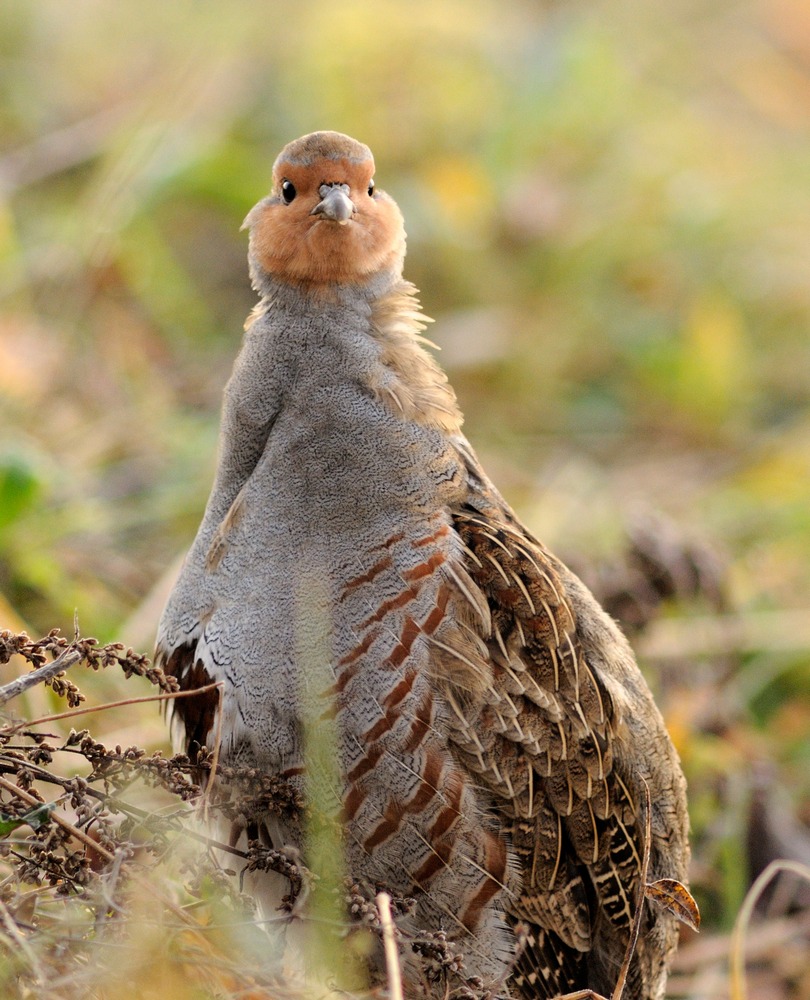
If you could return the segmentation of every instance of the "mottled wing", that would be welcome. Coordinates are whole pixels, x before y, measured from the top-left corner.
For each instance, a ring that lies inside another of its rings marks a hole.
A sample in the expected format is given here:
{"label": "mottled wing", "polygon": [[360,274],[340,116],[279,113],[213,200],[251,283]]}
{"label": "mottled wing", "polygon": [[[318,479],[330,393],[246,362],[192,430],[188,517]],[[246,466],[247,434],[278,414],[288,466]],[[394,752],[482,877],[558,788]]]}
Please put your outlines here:
{"label": "mottled wing", "polygon": [[[639,702],[621,684],[626,661],[610,676],[610,650],[593,649],[593,628],[585,642],[581,614],[569,594],[571,575],[551,554],[525,532],[472,459],[470,502],[453,513],[454,525],[466,549],[466,570],[489,604],[493,628],[486,638],[493,669],[493,684],[484,703],[458,715],[456,745],[465,762],[492,794],[493,808],[510,837],[522,876],[520,891],[506,900],[507,914],[523,943],[512,984],[525,997],[551,997],[586,986],[610,996],[624,952],[634,911],[642,852],[640,804],[645,780],[654,783],[654,775],[645,770],[644,756],[656,747],[634,746],[625,719],[628,709],[658,716],[639,674]],[[629,996],[658,996],[656,983],[671,947],[671,933],[663,927],[652,937],[648,959],[641,944],[629,978]],[[607,635],[618,639],[619,654],[627,649],[611,622],[604,622]],[[666,751],[670,744],[662,727],[659,734]],[[602,617],[594,603],[586,610]]]}

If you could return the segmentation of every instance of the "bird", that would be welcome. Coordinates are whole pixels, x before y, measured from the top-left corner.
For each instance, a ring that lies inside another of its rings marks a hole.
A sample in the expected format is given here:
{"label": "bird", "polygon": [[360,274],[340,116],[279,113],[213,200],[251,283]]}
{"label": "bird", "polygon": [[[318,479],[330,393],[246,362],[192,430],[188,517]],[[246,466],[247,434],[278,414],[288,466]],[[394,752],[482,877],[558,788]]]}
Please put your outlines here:
{"label": "bird", "polygon": [[[159,622],[155,656],[184,692],[217,682],[218,690],[175,701],[173,721],[179,744],[191,754],[217,745],[220,765],[290,782],[306,801],[318,788],[339,816],[346,877],[410,902],[398,923],[405,997],[438,998],[471,983],[491,997],[552,998],[583,989],[609,996],[626,950],[644,872],[645,821],[649,823],[649,877],[686,881],[689,852],[685,782],[677,753],[625,637],[576,576],[525,527],[492,483],[463,432],[458,399],[430,349],[417,289],[403,277],[406,232],[397,202],[375,184],[375,162],[369,146],[336,131],[317,131],[286,144],[273,164],[271,192],[247,214],[249,273],[259,301],[245,324],[244,340],[224,392],[216,473],[202,521]],[[673,915],[648,905],[627,975],[627,995],[635,1000],[660,1000],[677,941]],[[250,819],[270,847],[307,862],[307,841],[300,822],[279,810]],[[455,943],[463,956],[462,970],[425,971],[425,942],[436,933]],[[331,726],[335,745],[327,767],[310,763],[306,739],[319,727]],[[371,982],[384,982],[382,958],[370,956]]]}

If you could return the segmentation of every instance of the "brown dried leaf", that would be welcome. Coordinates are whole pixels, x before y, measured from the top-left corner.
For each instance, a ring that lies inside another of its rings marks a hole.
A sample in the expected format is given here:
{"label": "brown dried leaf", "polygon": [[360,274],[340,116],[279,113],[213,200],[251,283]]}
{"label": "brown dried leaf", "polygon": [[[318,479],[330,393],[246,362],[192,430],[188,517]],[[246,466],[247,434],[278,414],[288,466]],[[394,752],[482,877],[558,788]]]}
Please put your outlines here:
{"label": "brown dried leaf", "polygon": [[645,885],[645,896],[659,904],[696,932],[700,930],[700,915],[698,907],[693,897],[684,885],[677,880],[665,878]]}

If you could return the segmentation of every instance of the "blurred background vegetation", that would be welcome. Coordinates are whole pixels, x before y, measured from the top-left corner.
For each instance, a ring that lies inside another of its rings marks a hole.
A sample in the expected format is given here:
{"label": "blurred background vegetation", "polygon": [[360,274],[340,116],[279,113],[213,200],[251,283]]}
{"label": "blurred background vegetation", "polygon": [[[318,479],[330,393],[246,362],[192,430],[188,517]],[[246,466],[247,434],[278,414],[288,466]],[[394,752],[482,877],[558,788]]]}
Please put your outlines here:
{"label": "blurred background vegetation", "polygon": [[[378,182],[402,207],[410,236],[406,275],[416,283],[467,417],[467,431],[488,469],[535,533],[595,580],[621,558],[627,526],[652,515],[692,549],[711,551],[723,594],[672,601],[639,639],[640,656],[682,754],[692,787],[696,891],[709,927],[728,928],[746,888],[746,843],[789,829],[802,845],[810,810],[810,10],[804,0],[649,0],[645,3],[506,0],[300,0],[295,4],[11,0],[0,15],[0,626],[72,632],[74,611],[84,632],[148,648],[171,574],[200,520],[214,468],[220,395],[252,304],[240,220],[269,187],[272,161],[284,142],[320,127],[348,132],[375,150]],[[110,719],[147,746],[165,742],[162,723],[150,707]],[[98,678],[99,697],[115,697],[117,678]]]}

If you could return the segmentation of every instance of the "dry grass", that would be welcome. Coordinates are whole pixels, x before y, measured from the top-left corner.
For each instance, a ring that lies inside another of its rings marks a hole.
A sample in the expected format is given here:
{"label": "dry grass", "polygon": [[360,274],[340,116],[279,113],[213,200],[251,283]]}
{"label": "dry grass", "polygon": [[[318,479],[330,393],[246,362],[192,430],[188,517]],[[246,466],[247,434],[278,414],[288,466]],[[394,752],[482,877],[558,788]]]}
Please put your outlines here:
{"label": "dry grass", "polygon": [[[0,985],[7,997],[113,998],[137,984],[137,996],[207,997],[291,1000],[349,994],[334,979],[350,954],[360,961],[372,938],[382,938],[388,972],[388,996],[403,996],[397,948],[405,943],[395,918],[408,908],[408,900],[393,900],[385,894],[370,899],[357,885],[327,883],[285,855],[253,843],[246,852],[223,846],[200,832],[195,816],[202,794],[198,778],[214,768],[213,754],[193,766],[184,754],[169,758],[135,747],[107,746],[82,729],[56,738],[52,724],[133,704],[176,697],[171,680],[142,657],[116,643],[104,646],[77,636],[71,643],[54,632],[38,642],[8,631],[0,633],[0,662],[27,661],[34,669],[0,687],[0,701],[10,704],[33,685],[50,685],[77,708],[39,718],[6,720],[0,729],[0,924]],[[810,938],[808,912],[758,921],[752,934],[755,907],[765,887],[783,870],[810,880],[809,868],[789,861],[772,863],[747,893],[732,937],[712,935],[685,943],[677,959],[669,996],[694,1000],[745,1000],[755,989],[757,998],[806,997],[810,978],[803,960]],[[309,945],[322,961],[307,961],[307,976],[273,958],[271,919],[263,930],[227,868],[229,860],[239,868],[273,870],[287,877],[290,888],[287,906],[292,913],[306,895],[313,916]],[[302,809],[297,794],[269,778],[223,769],[227,797],[210,796],[206,809],[223,809],[230,821],[257,808]],[[79,667],[121,669],[126,676],[139,675],[163,691],[110,704],[87,705],[75,679]],[[418,946],[434,966],[449,969],[448,989],[454,998],[481,996],[463,977],[463,966],[452,953],[454,943],[439,935],[432,944]],[[692,905],[676,886],[653,886],[648,894],[676,910]],[[317,913],[311,908],[319,891],[335,901]],[[754,967],[750,991],[746,986],[746,954]],[[362,988],[356,965],[351,995]],[[327,828],[323,817],[311,829]]]}

